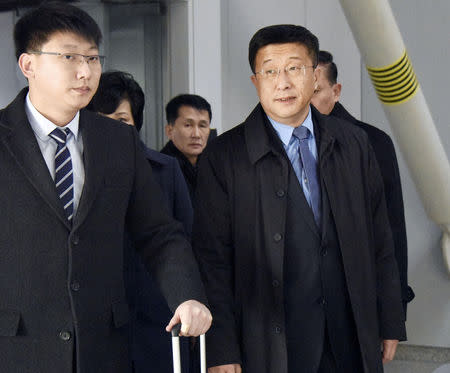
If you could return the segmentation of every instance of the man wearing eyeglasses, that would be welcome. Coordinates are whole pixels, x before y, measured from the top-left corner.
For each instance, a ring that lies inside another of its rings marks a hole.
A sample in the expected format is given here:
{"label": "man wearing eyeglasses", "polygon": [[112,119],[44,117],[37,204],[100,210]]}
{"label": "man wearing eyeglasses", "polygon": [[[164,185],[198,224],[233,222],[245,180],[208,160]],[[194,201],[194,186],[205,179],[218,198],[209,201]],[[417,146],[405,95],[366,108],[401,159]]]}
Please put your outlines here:
{"label": "man wearing eyeglasses", "polygon": [[249,43],[249,61],[252,72],[251,80],[256,89],[260,102],[244,122],[221,136],[206,149],[200,162],[197,192],[201,196],[194,214],[193,241],[214,319],[207,337],[209,373],[377,373],[383,371],[382,363],[393,359],[398,341],[406,338],[401,300],[400,285],[384,198],[383,185],[373,152],[364,133],[338,118],[323,116],[310,103],[320,74],[316,68],[319,45],[317,38],[302,26],[276,25],[259,29]]}
{"label": "man wearing eyeglasses", "polygon": [[195,336],[204,333],[211,323],[211,314],[202,302],[206,301],[196,262],[180,225],[169,216],[162,194],[151,173],[151,168],[142,153],[137,133],[133,127],[84,110],[97,89],[102,68],[98,48],[102,35],[95,21],[81,9],[64,3],[47,3],[23,16],[15,26],[14,35],[18,64],[29,84],[8,107],[0,111],[0,207],[1,211],[0,250],[0,364],[2,372],[15,373],[43,372],[50,373],[124,373],[132,371],[127,349],[129,314],[123,282],[123,265],[124,233],[128,234],[160,288],[174,314],[166,328],[169,332],[175,323],[182,323],[182,334]]}

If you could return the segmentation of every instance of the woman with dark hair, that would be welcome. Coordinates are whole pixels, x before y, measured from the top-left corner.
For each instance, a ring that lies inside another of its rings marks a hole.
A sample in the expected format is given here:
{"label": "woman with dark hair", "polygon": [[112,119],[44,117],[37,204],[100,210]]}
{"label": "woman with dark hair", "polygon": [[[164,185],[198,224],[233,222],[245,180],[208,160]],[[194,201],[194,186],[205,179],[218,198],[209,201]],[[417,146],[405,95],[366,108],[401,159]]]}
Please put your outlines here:
{"label": "woman with dark hair", "polygon": [[145,98],[144,93],[139,85],[134,79],[132,75],[128,73],[119,71],[110,71],[102,73],[100,80],[98,89],[87,108],[92,111],[94,111],[109,117],[123,122],[127,124],[136,126],[138,133],[143,126],[143,113],[145,102]]}

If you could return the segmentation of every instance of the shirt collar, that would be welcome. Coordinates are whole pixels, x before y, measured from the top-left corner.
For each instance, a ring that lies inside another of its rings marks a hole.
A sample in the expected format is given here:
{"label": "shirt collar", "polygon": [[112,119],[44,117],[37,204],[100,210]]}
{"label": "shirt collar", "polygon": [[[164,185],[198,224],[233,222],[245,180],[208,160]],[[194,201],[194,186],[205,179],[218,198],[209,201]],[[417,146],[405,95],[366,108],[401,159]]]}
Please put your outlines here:
{"label": "shirt collar", "polygon": [[[35,108],[30,99],[28,93],[26,97],[26,101],[25,106],[26,113],[31,126],[35,134],[43,141],[47,141],[49,139],[49,135],[54,129],[62,127],[57,126],[52,122],[46,118]],[[66,125],[61,128],[69,128],[73,135],[76,140],[78,140],[79,130],[79,110],[72,120]]]}
{"label": "shirt collar", "polygon": [[[277,133],[280,139],[286,147],[288,145],[291,139],[294,127],[284,124],[278,122],[274,120],[267,115],[270,122]],[[302,125],[306,127],[310,130],[312,138],[314,139],[314,128],[313,124],[312,119],[311,109],[309,108],[308,114]]]}

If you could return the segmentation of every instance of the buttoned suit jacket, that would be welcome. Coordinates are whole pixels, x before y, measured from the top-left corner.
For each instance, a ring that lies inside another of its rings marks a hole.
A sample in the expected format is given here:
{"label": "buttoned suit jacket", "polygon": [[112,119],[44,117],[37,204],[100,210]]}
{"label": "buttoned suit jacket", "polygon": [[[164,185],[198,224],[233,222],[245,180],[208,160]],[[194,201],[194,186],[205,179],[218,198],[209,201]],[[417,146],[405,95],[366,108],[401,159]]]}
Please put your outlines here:
{"label": "buttoned suit jacket", "polygon": [[152,273],[173,311],[180,302],[189,299],[205,300],[195,261],[189,244],[184,237],[182,228],[168,214],[160,189],[152,177],[151,169],[141,151],[137,133],[134,128],[81,109],[79,123],[84,149],[85,180],[78,208],[71,225],[66,218],[54,184],[26,115],[24,105],[27,89],[23,89],[9,106],[0,111],[0,222],[0,363],[2,371],[10,373],[50,373],[73,372],[74,358],[78,373],[128,372],[130,368],[127,346],[126,326],[129,316],[123,278],[123,246],[125,229],[129,232],[147,267]]}

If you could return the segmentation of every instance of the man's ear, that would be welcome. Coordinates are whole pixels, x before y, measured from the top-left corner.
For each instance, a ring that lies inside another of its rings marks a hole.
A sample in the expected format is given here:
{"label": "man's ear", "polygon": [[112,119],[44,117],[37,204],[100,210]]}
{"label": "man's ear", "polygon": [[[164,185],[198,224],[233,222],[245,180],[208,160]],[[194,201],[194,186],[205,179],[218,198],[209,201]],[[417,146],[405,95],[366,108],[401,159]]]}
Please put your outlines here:
{"label": "man's ear", "polygon": [[334,95],[334,102],[338,102],[340,98],[342,86],[340,83],[335,83],[332,88]]}
{"label": "man's ear", "polygon": [[24,76],[29,80],[30,78],[34,78],[35,74],[34,69],[34,62],[35,60],[32,55],[31,55],[27,53],[22,53],[19,58],[18,63],[19,67],[21,70]]}
{"label": "man's ear", "polygon": [[322,69],[318,66],[314,69],[313,73],[314,77],[314,90],[317,90],[318,86],[318,82],[320,77],[322,73]]}
{"label": "man's ear", "polygon": [[169,140],[173,140],[172,139],[173,126],[168,124],[166,124],[165,127],[165,132],[166,136]]}
{"label": "man's ear", "polygon": [[250,79],[254,86],[256,87],[257,82],[256,75],[255,76],[254,74],[250,76]]}

